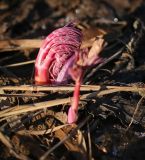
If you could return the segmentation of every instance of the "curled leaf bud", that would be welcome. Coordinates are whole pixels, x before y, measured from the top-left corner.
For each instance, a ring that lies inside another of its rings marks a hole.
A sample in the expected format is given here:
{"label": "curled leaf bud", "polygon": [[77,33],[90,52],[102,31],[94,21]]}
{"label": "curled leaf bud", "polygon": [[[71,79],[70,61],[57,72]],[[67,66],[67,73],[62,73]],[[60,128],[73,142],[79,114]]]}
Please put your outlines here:
{"label": "curled leaf bud", "polygon": [[43,42],[36,59],[35,66],[35,83],[38,84],[59,84],[66,83],[70,77],[68,73],[68,69],[71,67],[74,62],[75,58],[75,52],[79,51],[82,40],[82,34],[80,30],[75,27],[74,23],[71,23],[67,25],[54,31],[46,37],[46,38]]}

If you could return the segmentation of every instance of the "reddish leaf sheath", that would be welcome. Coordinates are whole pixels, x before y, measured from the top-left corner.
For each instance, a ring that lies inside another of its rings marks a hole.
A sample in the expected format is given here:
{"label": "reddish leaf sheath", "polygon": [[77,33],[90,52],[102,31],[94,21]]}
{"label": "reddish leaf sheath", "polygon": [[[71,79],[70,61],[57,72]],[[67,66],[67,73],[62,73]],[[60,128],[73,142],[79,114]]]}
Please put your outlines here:
{"label": "reddish leaf sheath", "polygon": [[83,75],[83,71],[82,68],[79,67],[75,69],[72,68],[70,71],[70,75],[71,73],[72,77],[75,81],[75,86],[73,95],[73,99],[71,105],[70,109],[69,107],[68,116],[68,123],[71,123],[69,124],[76,122],[77,120],[77,115],[79,102],[80,96],[80,88],[82,80]]}

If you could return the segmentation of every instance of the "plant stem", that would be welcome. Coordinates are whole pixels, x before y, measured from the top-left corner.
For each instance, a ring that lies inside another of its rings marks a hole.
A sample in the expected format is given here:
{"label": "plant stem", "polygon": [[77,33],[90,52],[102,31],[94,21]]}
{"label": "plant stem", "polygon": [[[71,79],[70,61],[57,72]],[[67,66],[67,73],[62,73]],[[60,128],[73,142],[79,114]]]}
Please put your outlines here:
{"label": "plant stem", "polygon": [[68,123],[72,123],[76,122],[77,118],[78,107],[80,96],[80,88],[82,80],[83,75],[83,71],[81,70],[80,74],[77,76],[80,76],[76,79],[75,83],[75,87],[74,91],[72,104],[70,108],[69,107],[68,116]]}
{"label": "plant stem", "polygon": [[80,90],[81,82],[80,81],[76,81],[74,92],[73,96],[74,98],[72,104],[72,106],[71,106],[73,110],[77,112],[78,108],[79,100],[80,94]]}

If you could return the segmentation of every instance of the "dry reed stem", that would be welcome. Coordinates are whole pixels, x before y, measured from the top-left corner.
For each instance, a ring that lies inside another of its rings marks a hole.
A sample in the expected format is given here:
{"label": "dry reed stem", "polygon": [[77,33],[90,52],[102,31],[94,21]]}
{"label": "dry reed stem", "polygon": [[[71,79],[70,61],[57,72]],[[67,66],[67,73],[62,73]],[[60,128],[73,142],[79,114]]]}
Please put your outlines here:
{"label": "dry reed stem", "polygon": [[52,129],[52,128],[45,130],[19,130],[17,133],[21,135],[42,135],[52,133],[58,130],[68,126],[69,125],[71,124],[65,124],[63,125],[62,125],[55,127]]}
{"label": "dry reed stem", "polygon": [[[44,86],[28,85],[20,85],[16,86],[0,86],[0,89],[7,91],[13,90],[14,91],[32,91],[36,92],[41,91],[56,91],[54,92],[59,91],[74,91],[74,86],[66,85],[68,86]],[[104,91],[109,89],[114,89],[112,90],[116,89],[116,92],[122,91],[139,92],[143,92],[145,91],[145,87],[140,87],[136,85],[130,86],[109,86],[93,85],[81,85],[81,86],[80,90],[83,91],[97,91],[105,89],[104,90]]]}
{"label": "dry reed stem", "polygon": [[[26,105],[20,105],[12,108],[14,109],[10,110],[9,108],[2,111],[0,111],[0,118],[2,117],[13,116],[11,115],[16,115],[32,111],[37,111],[35,110],[43,109],[51,107],[58,105],[64,104],[71,103],[72,99],[71,101],[71,98],[62,98],[64,99],[60,99],[48,101],[37,103]],[[83,94],[82,99],[86,98],[86,95],[84,95]]]}
{"label": "dry reed stem", "polygon": [[[37,103],[26,105],[22,105],[14,107],[13,108],[11,111],[9,108],[2,111],[0,111],[0,118],[15,115],[22,114],[27,112],[34,111],[51,107],[58,105],[66,104],[71,103],[71,102],[73,99],[73,97],[69,97],[69,98],[58,99],[54,100]],[[81,90],[87,91],[85,90],[94,91],[96,89],[97,92],[90,93],[81,95],[80,98],[80,100],[86,99],[90,99],[95,98],[98,96],[102,96],[113,93],[118,92],[124,91],[127,92],[136,92],[143,96],[145,89],[145,88],[140,88],[136,86],[131,86],[127,87],[121,86],[106,86],[107,89],[103,90],[102,91],[101,86],[85,85],[87,86],[82,86]],[[68,88],[67,86],[65,89],[63,87],[63,91],[64,91],[69,89]],[[70,88],[73,92],[74,87],[70,87],[69,90]],[[40,89],[47,89],[43,86],[39,86],[43,88]],[[34,85],[31,89],[32,92],[34,87]],[[54,91],[55,86],[54,88],[50,88]],[[58,89],[60,87],[57,87],[57,91]],[[37,90],[38,92],[38,89]]]}
{"label": "dry reed stem", "polygon": [[28,61],[17,63],[7,65],[3,66],[7,68],[14,67],[21,66],[30,64],[35,63],[35,60],[31,60],[29,61]]}
{"label": "dry reed stem", "polygon": [[39,97],[46,96],[46,94],[42,93],[37,93],[33,94],[35,93],[25,94],[26,93],[22,94],[15,94],[11,93],[13,94],[0,94],[0,97]]}
{"label": "dry reed stem", "polygon": [[[20,39],[14,40],[16,39],[11,39],[9,40],[0,40],[0,52],[11,51],[21,50],[32,49],[36,49],[40,48],[42,41],[41,39]],[[81,48],[84,48],[92,46],[92,44],[95,40],[95,38],[91,38],[90,40],[84,41],[82,43]]]}
{"label": "dry reed stem", "polygon": [[42,40],[38,39],[19,39],[17,40],[12,39],[8,40],[1,40],[0,43],[0,52],[9,51],[22,50],[36,48],[40,48],[41,42],[42,44]]}

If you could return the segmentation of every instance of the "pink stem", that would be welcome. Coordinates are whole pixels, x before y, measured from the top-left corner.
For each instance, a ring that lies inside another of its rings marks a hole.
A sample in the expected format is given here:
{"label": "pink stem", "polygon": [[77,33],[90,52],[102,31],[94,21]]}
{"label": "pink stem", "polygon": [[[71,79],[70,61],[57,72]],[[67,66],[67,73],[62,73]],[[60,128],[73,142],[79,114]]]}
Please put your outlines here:
{"label": "pink stem", "polygon": [[80,91],[80,85],[81,85],[80,81],[76,81],[75,88],[73,96],[73,99],[72,106],[71,106],[73,110],[77,112],[78,108],[79,101],[80,97],[79,99]]}
{"label": "pink stem", "polygon": [[77,121],[77,117],[78,107],[80,96],[80,88],[82,80],[82,74],[83,76],[82,72],[79,76],[81,77],[77,80],[76,79],[75,87],[74,91],[72,104],[70,108],[69,107],[68,116],[68,123],[71,123],[69,124],[76,122]]}

